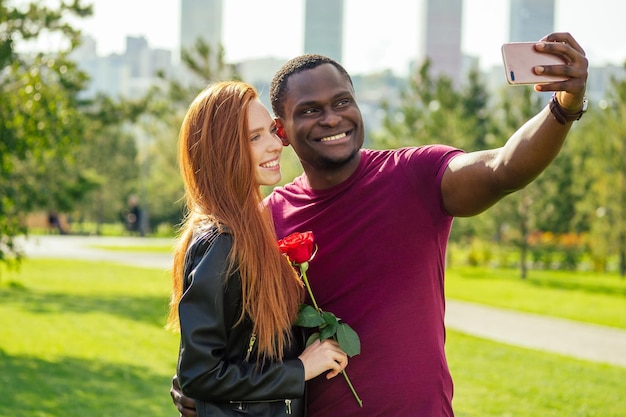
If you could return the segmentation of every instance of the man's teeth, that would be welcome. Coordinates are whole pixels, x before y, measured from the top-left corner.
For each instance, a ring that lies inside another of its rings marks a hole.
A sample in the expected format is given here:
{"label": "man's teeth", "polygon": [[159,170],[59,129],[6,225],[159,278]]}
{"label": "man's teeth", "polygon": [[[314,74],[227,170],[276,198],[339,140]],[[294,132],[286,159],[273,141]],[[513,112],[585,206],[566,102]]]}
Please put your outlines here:
{"label": "man's teeth", "polygon": [[320,141],[322,142],[326,142],[333,141],[346,137],[346,133],[341,133],[336,135],[324,138],[323,137]]}
{"label": "man's teeth", "polygon": [[277,160],[273,160],[275,161],[266,162],[268,163],[261,164],[261,166],[267,168],[271,168],[279,165],[279,161]]}

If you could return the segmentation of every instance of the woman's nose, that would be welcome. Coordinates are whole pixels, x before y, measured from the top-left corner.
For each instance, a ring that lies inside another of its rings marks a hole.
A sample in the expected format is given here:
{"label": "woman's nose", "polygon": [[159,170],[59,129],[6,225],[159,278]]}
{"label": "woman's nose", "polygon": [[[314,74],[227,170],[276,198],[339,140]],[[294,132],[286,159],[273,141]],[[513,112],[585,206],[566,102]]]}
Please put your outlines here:
{"label": "woman's nose", "polygon": [[268,141],[268,149],[272,151],[273,151],[277,150],[275,149],[282,150],[283,146],[282,140],[277,135],[273,134],[272,136],[271,134],[271,140]]}

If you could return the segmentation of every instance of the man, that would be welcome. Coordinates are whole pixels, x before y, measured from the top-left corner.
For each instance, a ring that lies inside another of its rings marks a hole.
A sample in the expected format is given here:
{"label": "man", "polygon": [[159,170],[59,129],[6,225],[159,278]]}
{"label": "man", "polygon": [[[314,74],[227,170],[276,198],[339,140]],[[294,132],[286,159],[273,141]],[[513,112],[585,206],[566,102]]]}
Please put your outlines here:
{"label": "man", "polygon": [[[308,409],[310,417],[386,416],[450,417],[454,415],[451,406],[453,386],[445,357],[444,294],[445,251],[453,217],[479,214],[506,195],[525,186],[540,174],[556,157],[573,122],[582,116],[588,63],[583,50],[568,32],[547,35],[536,47],[538,51],[559,56],[568,64],[535,68],[538,73],[567,76],[568,80],[534,86],[537,91],[557,91],[549,105],[520,128],[501,148],[470,153],[440,145],[384,151],[361,149],[364,139],[364,128],[350,77],[340,65],[325,57],[306,55],[289,60],[275,76],[270,89],[273,110],[283,131],[283,143],[293,147],[303,166],[304,174],[283,188],[276,189],[266,200],[273,213],[278,239],[296,232],[313,231],[318,251],[308,270],[309,281],[321,308],[334,313],[356,330],[361,339],[361,354],[352,358],[347,369],[350,379],[363,402],[360,409],[344,380],[317,378],[307,383]],[[193,405],[172,386],[171,396],[184,416],[194,416]]]}

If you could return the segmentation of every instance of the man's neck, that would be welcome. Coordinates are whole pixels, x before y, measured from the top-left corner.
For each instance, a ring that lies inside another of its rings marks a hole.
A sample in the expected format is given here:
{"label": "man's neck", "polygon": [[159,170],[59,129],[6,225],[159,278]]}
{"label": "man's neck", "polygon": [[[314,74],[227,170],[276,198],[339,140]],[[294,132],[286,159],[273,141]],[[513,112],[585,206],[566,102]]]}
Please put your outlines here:
{"label": "man's neck", "polygon": [[353,158],[340,167],[327,169],[303,164],[303,169],[310,187],[315,190],[321,190],[330,188],[339,185],[348,179],[358,168],[361,158],[361,152],[359,151]]}

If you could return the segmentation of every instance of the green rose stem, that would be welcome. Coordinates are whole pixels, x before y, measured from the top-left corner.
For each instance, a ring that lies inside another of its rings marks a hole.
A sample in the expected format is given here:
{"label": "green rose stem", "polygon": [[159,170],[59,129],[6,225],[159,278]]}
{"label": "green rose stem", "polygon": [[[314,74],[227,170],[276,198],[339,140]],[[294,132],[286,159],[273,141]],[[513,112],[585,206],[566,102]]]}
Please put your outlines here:
{"label": "green rose stem", "polygon": [[308,262],[303,262],[305,263],[298,264],[301,272],[301,275],[305,284],[305,286],[311,299],[316,310],[317,310],[321,315],[322,311],[319,307],[313,294],[309,283],[308,280],[306,272],[308,270],[309,264]]}
{"label": "green rose stem", "polygon": [[[309,265],[307,261],[302,263],[298,265],[300,269],[302,278],[304,282],[306,288],[314,306],[318,313],[322,314],[322,310],[320,309],[312,292],[308,279],[306,272]],[[363,408],[363,403],[353,386],[347,374],[344,369],[342,373],[344,377],[359,406]]]}

